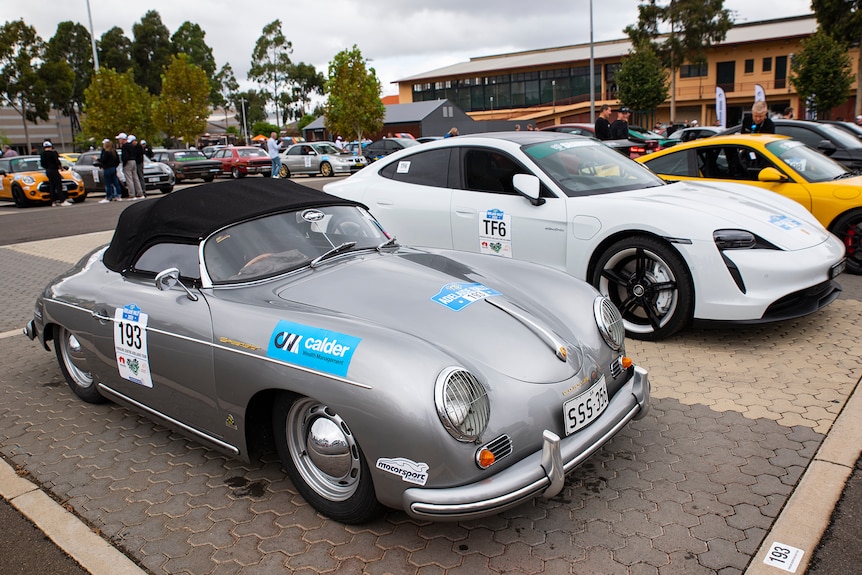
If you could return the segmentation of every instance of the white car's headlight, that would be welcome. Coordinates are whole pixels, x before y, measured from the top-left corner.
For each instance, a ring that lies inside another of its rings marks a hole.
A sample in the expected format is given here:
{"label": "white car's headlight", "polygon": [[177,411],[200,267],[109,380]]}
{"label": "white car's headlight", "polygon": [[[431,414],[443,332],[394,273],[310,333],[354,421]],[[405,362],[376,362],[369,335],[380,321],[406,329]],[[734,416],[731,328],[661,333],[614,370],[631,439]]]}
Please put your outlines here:
{"label": "white car's headlight", "polygon": [[481,436],[488,424],[490,413],[490,405],[486,390],[474,376],[462,368],[458,367],[450,367],[443,370],[437,379],[435,387],[435,405],[441,421],[449,434],[458,441],[467,442],[475,442]]}
{"label": "white car's headlight", "polygon": [[618,309],[610,299],[604,295],[594,300],[594,313],[597,326],[604,340],[613,350],[618,351],[623,347],[625,335],[625,330],[622,317]]}
{"label": "white car's headlight", "polygon": [[715,243],[719,250],[752,249],[771,249],[778,250],[776,246],[752,233],[744,230],[730,229],[723,229],[713,232],[713,238]]}

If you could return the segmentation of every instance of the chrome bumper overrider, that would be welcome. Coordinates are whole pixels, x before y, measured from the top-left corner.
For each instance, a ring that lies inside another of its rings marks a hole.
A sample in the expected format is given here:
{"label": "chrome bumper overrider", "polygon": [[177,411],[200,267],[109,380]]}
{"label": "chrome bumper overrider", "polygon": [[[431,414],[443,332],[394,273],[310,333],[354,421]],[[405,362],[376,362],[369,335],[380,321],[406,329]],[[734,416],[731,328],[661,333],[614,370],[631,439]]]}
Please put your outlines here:
{"label": "chrome bumper overrider", "polygon": [[647,370],[636,365],[633,377],[615,394],[602,417],[583,430],[562,439],[549,430],[543,431],[543,449],[527,457],[510,467],[480,482],[456,487],[439,489],[409,488],[403,494],[403,508],[408,514],[416,518],[439,520],[456,520],[476,518],[498,513],[540,495],[545,498],[552,498],[563,490],[565,475],[583,463],[632,419],[641,419],[649,410],[650,386]]}

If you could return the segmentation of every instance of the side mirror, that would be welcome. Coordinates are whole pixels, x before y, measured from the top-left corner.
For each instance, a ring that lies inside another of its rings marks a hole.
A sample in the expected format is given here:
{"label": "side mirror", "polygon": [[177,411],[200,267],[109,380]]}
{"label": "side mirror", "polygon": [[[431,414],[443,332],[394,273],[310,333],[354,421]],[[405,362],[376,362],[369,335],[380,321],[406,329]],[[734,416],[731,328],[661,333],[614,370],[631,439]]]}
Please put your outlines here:
{"label": "side mirror", "polygon": [[198,301],[198,296],[191,292],[179,279],[180,273],[179,268],[169,268],[156,275],[155,280],[156,287],[161,291],[167,291],[178,285],[185,291],[189,300],[194,301]]}
{"label": "side mirror", "polygon": [[529,200],[535,206],[541,205],[545,203],[545,199],[540,197],[541,184],[539,178],[531,174],[515,174],[513,177],[513,186],[517,192]]}
{"label": "side mirror", "polygon": [[758,176],[758,180],[762,182],[783,182],[789,179],[785,174],[783,174],[776,169],[772,167],[766,167],[759,172]]}
{"label": "side mirror", "polygon": [[826,155],[831,156],[838,148],[830,141],[826,139],[822,139],[817,145],[817,149]]}

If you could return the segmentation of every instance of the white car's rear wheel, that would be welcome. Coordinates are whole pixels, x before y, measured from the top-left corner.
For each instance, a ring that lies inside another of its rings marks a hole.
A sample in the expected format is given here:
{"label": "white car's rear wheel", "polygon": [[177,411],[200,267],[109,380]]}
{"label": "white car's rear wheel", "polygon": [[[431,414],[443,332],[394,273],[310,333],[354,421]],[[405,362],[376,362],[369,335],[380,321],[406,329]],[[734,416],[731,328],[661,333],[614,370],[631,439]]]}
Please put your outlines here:
{"label": "white car's rear wheel", "polygon": [[360,523],[373,519],[381,513],[383,508],[376,499],[369,469],[359,446],[345,421],[330,408],[310,398],[282,394],[275,403],[273,414],[273,426],[276,446],[284,467],[297,490],[313,507],[325,515],[344,523]]}
{"label": "white car's rear wheel", "polygon": [[627,334],[635,339],[656,340],[668,337],[685,327],[690,322],[693,311],[694,295],[690,273],[681,256],[670,247],[655,238],[638,236],[617,241],[606,249],[599,259],[592,276],[592,284],[602,293],[608,296],[619,309],[622,315]]}

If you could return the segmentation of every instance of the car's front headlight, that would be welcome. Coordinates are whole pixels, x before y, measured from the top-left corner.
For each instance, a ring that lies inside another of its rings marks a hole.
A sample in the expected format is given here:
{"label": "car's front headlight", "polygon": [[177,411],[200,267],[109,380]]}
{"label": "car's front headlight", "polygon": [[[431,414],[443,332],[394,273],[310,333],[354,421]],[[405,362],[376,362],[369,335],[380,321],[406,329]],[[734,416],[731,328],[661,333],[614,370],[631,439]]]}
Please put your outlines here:
{"label": "car's front headlight", "polygon": [[472,374],[460,367],[448,367],[441,372],[437,379],[435,387],[435,405],[441,421],[449,434],[458,441],[467,442],[476,442],[487,426],[490,415],[490,405],[486,390],[478,380]]}
{"label": "car's front headlight", "polygon": [[596,323],[600,333],[605,341],[613,350],[617,351],[621,350],[624,344],[625,330],[622,317],[618,309],[608,297],[604,296],[599,296],[594,301],[594,314]]}
{"label": "car's front headlight", "polygon": [[33,185],[37,182],[36,181],[34,177],[29,175],[24,175],[22,176],[16,176],[15,180],[16,179],[28,186]]}
{"label": "car's front headlight", "polygon": [[776,246],[754,234],[745,230],[731,229],[722,229],[713,232],[713,238],[715,243],[719,250],[754,249],[769,249],[778,250]]}

